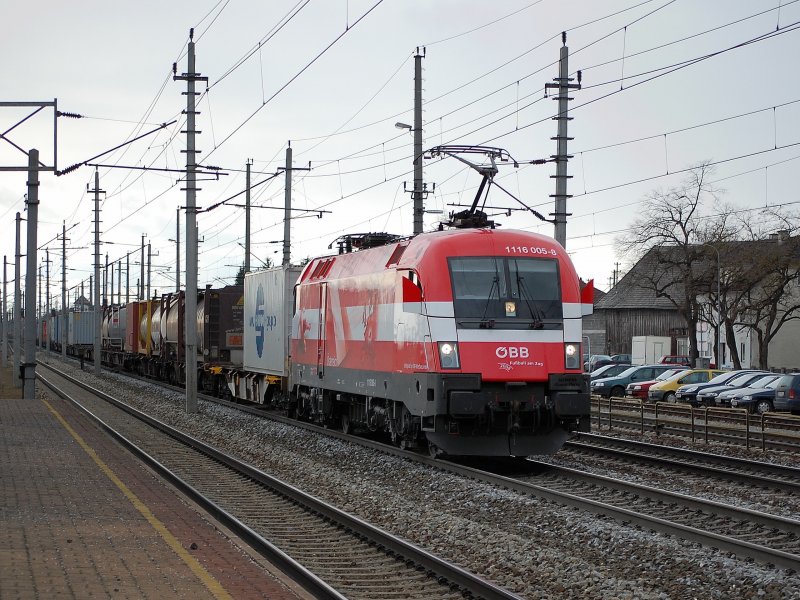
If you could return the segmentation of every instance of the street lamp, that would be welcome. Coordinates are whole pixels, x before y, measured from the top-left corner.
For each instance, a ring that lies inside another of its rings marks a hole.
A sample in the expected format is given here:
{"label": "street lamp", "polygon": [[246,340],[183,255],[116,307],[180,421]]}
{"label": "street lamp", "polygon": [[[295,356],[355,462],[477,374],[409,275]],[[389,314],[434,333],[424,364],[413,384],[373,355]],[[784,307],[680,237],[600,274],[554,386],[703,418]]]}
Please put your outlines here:
{"label": "street lamp", "polygon": [[174,242],[176,245],[176,275],[175,279],[176,283],[176,292],[179,293],[180,291],[180,239],[179,234],[177,238],[168,238],[168,242]]}
{"label": "street lamp", "polygon": [[[414,178],[414,185],[412,193],[413,205],[413,234],[416,235],[422,233],[424,209],[423,203],[423,199],[425,195],[423,182],[422,153],[421,95],[415,91],[415,126],[399,122],[395,122],[395,127],[399,129],[405,129],[414,134],[414,151],[413,156]],[[417,57],[417,64],[419,69],[419,57]]]}

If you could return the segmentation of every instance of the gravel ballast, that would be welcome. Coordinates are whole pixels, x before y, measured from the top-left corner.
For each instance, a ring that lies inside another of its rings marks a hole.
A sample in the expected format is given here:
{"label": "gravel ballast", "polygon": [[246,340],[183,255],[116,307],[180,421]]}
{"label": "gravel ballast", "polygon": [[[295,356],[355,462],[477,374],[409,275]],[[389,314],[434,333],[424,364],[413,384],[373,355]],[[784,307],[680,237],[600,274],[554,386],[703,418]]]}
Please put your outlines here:
{"label": "gravel ballast", "polygon": [[[199,414],[186,414],[183,395],[105,371],[100,378],[52,358],[48,361],[113,396],[169,424],[243,459],[269,474],[318,497],[529,599],[579,598],[659,600],[693,598],[755,598],[800,599],[800,576],[797,571],[783,570],[741,560],[729,554],[661,534],[645,531],[585,512],[449,474],[393,456],[201,400]],[[679,488],[686,493],[704,494],[688,483]],[[769,500],[755,503],[768,509]]]}

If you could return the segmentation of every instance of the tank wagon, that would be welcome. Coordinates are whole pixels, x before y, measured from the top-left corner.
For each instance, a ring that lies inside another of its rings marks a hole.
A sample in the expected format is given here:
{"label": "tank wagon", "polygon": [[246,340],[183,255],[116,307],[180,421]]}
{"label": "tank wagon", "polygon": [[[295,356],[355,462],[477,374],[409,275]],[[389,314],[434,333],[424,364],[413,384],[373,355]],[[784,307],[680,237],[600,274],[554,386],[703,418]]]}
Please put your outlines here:
{"label": "tank wagon", "polygon": [[245,276],[244,366],[227,372],[229,393],[237,398],[285,407],[297,417],[349,430],[355,428],[386,432],[397,444],[410,448],[426,442],[432,454],[515,456],[552,453],[559,449],[571,431],[588,431],[590,411],[588,383],[581,367],[582,316],[592,311],[591,285],[582,294],[576,272],[564,249],[551,238],[527,232],[486,229],[455,229],[425,234],[373,248],[311,260],[301,271],[289,266]]}
{"label": "tank wagon", "polygon": [[130,302],[126,305],[109,307],[104,313],[102,329],[102,359],[105,364],[178,385],[184,384],[187,364],[198,369],[198,385],[202,391],[216,395],[225,395],[227,388],[224,369],[242,365],[242,343],[243,287],[239,285],[216,289],[209,286],[198,293],[195,323],[197,339],[196,357],[186,357],[184,321],[185,292],[163,294],[160,298]]}

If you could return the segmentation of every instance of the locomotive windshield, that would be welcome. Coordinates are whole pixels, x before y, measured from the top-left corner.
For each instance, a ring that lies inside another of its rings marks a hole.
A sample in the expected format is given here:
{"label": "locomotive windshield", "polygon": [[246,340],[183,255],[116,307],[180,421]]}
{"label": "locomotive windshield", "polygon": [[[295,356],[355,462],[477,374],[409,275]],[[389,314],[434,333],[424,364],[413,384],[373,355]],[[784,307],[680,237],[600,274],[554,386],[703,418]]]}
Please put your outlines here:
{"label": "locomotive windshield", "polygon": [[470,257],[454,257],[449,259],[454,301],[454,312],[459,326],[465,328],[560,328],[562,324],[562,308],[558,264],[557,260],[541,258]]}

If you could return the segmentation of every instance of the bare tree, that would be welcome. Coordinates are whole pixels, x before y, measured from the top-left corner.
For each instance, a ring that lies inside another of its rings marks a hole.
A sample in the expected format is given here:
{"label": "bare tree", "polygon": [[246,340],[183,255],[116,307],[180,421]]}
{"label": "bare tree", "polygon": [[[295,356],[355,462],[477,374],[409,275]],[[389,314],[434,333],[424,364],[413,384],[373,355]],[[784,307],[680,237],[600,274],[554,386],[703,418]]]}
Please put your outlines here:
{"label": "bare tree", "polygon": [[[692,169],[680,186],[666,190],[654,190],[644,200],[640,216],[636,219],[629,235],[617,241],[620,248],[627,256],[640,257],[645,266],[636,270],[634,284],[653,293],[658,298],[666,298],[686,320],[690,357],[693,363],[698,358],[697,325],[704,317],[701,297],[708,296],[716,277],[716,268],[709,267],[709,256],[716,247],[733,236],[734,232],[729,223],[732,210],[720,204],[717,191],[708,181],[712,171],[706,162]],[[710,218],[705,214],[707,209],[713,209],[714,216]]]}

